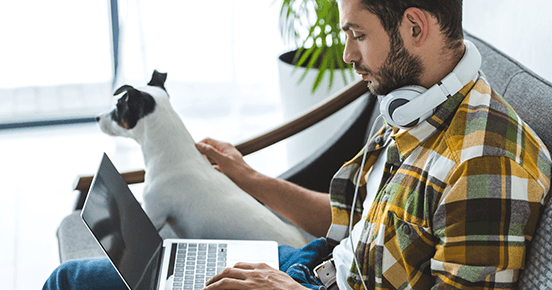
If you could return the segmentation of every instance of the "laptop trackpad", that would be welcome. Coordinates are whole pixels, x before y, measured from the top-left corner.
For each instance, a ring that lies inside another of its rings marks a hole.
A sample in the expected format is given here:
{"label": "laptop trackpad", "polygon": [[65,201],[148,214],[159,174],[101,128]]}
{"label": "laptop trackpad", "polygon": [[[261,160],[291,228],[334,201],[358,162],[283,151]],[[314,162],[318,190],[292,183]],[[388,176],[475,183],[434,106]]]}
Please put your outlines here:
{"label": "laptop trackpad", "polygon": [[277,269],[279,268],[278,255],[278,246],[276,241],[241,241],[238,243],[228,243],[228,252],[227,267],[231,267],[238,262],[259,263],[266,263],[270,266]]}

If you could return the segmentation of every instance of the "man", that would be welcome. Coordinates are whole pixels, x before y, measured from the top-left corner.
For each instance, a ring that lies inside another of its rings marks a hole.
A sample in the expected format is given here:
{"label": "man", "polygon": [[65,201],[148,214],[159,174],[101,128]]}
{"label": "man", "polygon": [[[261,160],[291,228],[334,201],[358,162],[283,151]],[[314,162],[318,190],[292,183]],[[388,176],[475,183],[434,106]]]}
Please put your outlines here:
{"label": "man", "polygon": [[[244,190],[313,235],[328,237],[316,240],[302,249],[280,248],[280,269],[274,269],[262,264],[238,264],[221,272],[208,282],[207,289],[324,289],[320,280],[312,276],[313,268],[331,256],[337,272],[336,283],[326,285],[331,289],[411,289],[514,289],[519,270],[523,268],[526,245],[534,232],[540,209],[545,200],[550,184],[550,156],[541,141],[519,120],[509,106],[490,88],[483,75],[477,73],[470,82],[435,109],[435,114],[409,129],[384,126],[358,156],[344,165],[331,182],[330,194],[314,192],[285,181],[267,177],[253,170],[232,145],[209,139],[197,143],[197,148],[212,161],[217,169],[227,175]],[[347,36],[344,60],[352,64],[374,94],[383,96],[396,89],[408,85],[416,85],[428,88],[440,82],[456,67],[466,51],[462,38],[462,0],[343,0],[340,7],[341,25]],[[45,289],[61,281],[91,281],[86,271],[101,273],[97,265],[87,268],[83,265],[91,261],[60,267],[46,284]],[[358,200],[353,208],[353,196],[357,190]],[[353,230],[349,231],[351,215],[354,222]],[[63,270],[70,273],[59,278]],[[71,268],[86,269],[79,273]],[[73,278],[83,274],[83,279]]]}
{"label": "man", "polygon": [[[513,289],[520,269],[524,266],[525,246],[533,234],[540,209],[548,191],[550,158],[547,150],[524,126],[507,117],[511,110],[491,89],[484,78],[478,74],[470,83],[440,106],[432,117],[406,132],[384,127],[378,134],[383,141],[368,144],[367,164],[362,174],[370,173],[367,181],[360,183],[362,196],[373,196],[363,209],[356,209],[355,221],[360,221],[354,243],[362,278],[350,258],[340,258],[350,245],[346,238],[353,193],[361,155],[345,165],[332,182],[330,196],[305,190],[284,181],[271,179],[254,172],[231,145],[208,139],[198,144],[198,149],[216,163],[218,169],[230,177],[243,189],[309,232],[319,236],[326,234],[329,242],[341,242],[333,251],[336,267],[339,290],[349,286],[362,290],[363,279],[368,289],[451,289],[462,288],[485,289]],[[383,96],[404,85],[419,85],[429,88],[438,83],[456,67],[465,52],[462,36],[461,1],[385,1],[343,0],[340,11],[341,25],[347,36],[344,58],[367,82],[372,93]],[[299,289],[282,272],[259,265],[238,265],[219,274],[211,280],[207,289]],[[521,130],[513,134],[520,138],[530,138],[535,153],[529,158],[516,153],[524,144],[505,145],[509,125]],[[370,180],[382,165],[377,182]],[[333,222],[329,222],[329,208],[332,208]],[[538,162],[543,162],[542,170],[537,169]]]}

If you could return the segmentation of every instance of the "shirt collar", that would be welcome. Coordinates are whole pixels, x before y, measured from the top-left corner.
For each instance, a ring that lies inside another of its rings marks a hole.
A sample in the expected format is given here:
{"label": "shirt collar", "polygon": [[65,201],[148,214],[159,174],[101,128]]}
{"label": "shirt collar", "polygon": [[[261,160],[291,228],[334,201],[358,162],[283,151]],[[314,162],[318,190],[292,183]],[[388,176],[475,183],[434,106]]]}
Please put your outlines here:
{"label": "shirt collar", "polygon": [[[393,132],[389,137],[394,139],[398,147],[402,159],[406,158],[411,152],[430,137],[446,128],[450,122],[459,105],[470,92],[479,79],[480,73],[478,73],[471,82],[466,85],[457,93],[449,98],[443,103],[437,107],[435,113],[430,117],[411,129],[404,131],[397,128],[391,127]],[[385,127],[390,127],[387,123]]]}

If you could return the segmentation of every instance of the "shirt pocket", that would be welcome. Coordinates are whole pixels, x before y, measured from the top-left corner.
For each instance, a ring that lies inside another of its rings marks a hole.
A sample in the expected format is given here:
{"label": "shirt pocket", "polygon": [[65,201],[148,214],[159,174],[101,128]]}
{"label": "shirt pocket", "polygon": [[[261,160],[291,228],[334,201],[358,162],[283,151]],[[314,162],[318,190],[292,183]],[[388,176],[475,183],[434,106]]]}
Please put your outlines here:
{"label": "shirt pocket", "polygon": [[[387,213],[388,224],[387,239],[385,243],[385,250],[393,257],[384,262],[383,268],[391,269],[393,267],[401,266],[401,272],[407,277],[409,285],[416,289],[425,288],[430,289],[433,279],[431,273],[430,262],[434,255],[435,251],[436,239],[431,233],[431,229],[406,221],[390,210]],[[392,276],[397,274],[397,270],[392,271],[383,271],[383,276],[388,280],[396,280]],[[392,262],[392,267],[389,262]]]}

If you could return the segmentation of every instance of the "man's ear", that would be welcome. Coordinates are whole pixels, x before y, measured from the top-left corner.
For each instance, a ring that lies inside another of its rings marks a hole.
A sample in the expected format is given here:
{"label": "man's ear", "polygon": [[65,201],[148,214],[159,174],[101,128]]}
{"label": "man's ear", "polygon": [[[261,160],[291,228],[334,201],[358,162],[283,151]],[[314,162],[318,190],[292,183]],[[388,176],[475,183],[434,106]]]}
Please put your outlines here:
{"label": "man's ear", "polygon": [[402,25],[405,33],[402,35],[405,37],[405,41],[410,41],[414,46],[418,47],[423,45],[429,33],[430,29],[430,23],[427,14],[422,10],[418,8],[412,7],[407,9],[404,13],[403,18]]}

